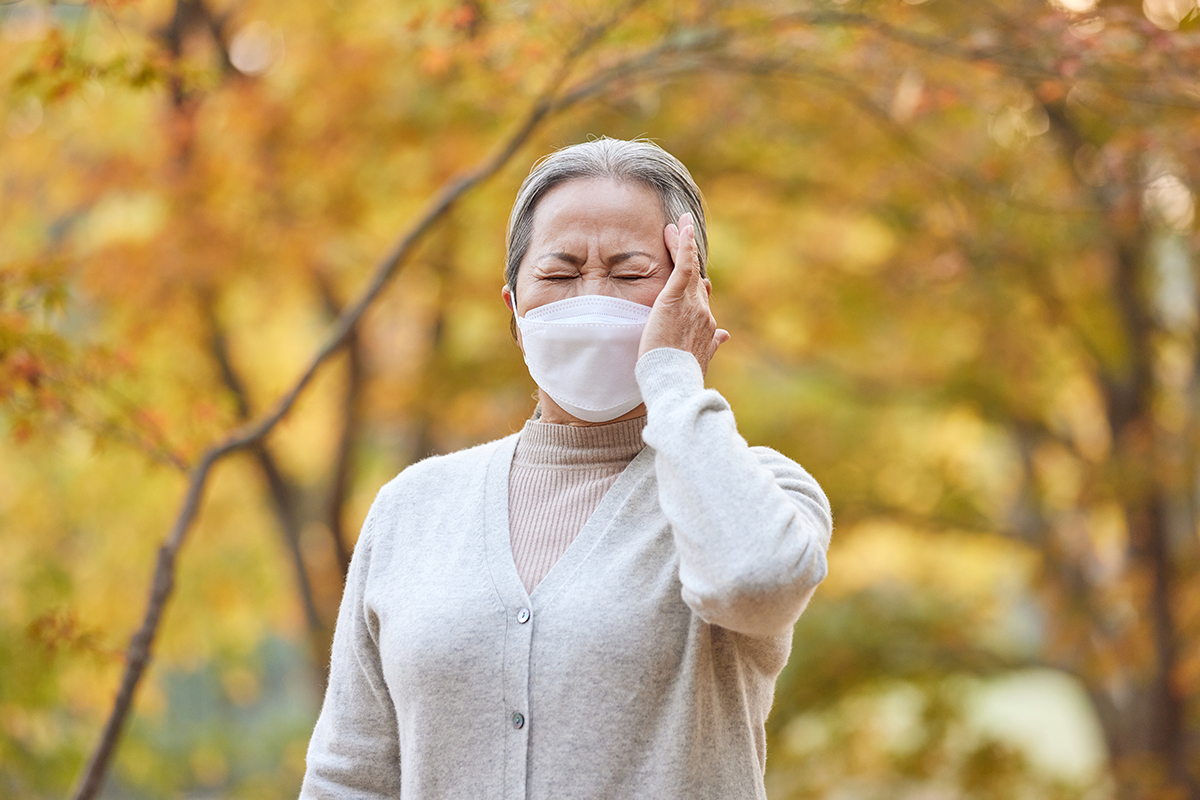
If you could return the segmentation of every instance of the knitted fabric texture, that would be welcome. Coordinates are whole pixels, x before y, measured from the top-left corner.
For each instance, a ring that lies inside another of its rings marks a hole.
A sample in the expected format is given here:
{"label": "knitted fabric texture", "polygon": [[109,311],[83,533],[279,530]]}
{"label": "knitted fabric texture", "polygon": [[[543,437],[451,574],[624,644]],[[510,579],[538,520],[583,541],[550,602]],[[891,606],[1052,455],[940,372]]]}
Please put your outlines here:
{"label": "knitted fabric texture", "polygon": [[765,732],[777,675],[787,661],[794,623],[824,576],[832,524],[828,502],[815,481],[798,464],[768,448],[750,447],[738,433],[729,406],[717,392],[704,388],[699,364],[689,352],[662,348],[641,356],[635,372],[648,410],[643,449],[621,473],[569,546],[532,592],[526,591],[514,563],[509,526],[509,477],[518,435],[415,464],[382,488],[370,510],[352,559],[334,636],[328,690],[309,748],[301,798],[436,800],[619,800],[623,798],[764,800]]}
{"label": "knitted fabric texture", "polygon": [[597,426],[575,426],[528,421],[520,433],[509,476],[510,536],[515,564],[526,590],[532,592],[567,549],[617,478],[644,446],[642,436],[647,417],[643,417]]}

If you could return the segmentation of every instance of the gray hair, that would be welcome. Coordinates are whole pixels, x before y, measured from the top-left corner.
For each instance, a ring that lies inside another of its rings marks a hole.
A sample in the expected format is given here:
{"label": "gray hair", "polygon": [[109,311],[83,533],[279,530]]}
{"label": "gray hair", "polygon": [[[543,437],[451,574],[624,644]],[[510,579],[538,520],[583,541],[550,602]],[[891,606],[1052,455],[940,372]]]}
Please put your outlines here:
{"label": "gray hair", "polygon": [[676,222],[683,213],[690,212],[694,218],[701,274],[706,275],[708,244],[702,194],[685,166],[676,158],[656,144],[646,139],[624,140],[603,137],[594,140],[565,147],[550,154],[535,164],[521,186],[510,216],[506,241],[507,251],[505,277],[507,285],[515,292],[518,271],[532,240],[534,214],[539,201],[555,186],[576,179],[608,178],[616,181],[640,184],[656,192],[661,197],[665,222]]}

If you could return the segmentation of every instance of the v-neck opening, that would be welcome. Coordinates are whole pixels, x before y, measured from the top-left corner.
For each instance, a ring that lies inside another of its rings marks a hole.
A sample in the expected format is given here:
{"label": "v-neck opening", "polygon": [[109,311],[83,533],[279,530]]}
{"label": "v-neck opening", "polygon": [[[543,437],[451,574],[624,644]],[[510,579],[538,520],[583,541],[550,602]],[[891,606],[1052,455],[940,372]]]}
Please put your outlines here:
{"label": "v-neck opening", "polygon": [[517,569],[512,547],[509,511],[509,485],[511,469],[519,435],[514,435],[505,447],[498,448],[488,466],[486,503],[487,551],[494,584],[502,599],[520,597],[535,611],[545,608],[582,565],[610,526],[624,500],[653,463],[652,448],[644,447],[619,474],[572,541],[532,591],[527,591]]}

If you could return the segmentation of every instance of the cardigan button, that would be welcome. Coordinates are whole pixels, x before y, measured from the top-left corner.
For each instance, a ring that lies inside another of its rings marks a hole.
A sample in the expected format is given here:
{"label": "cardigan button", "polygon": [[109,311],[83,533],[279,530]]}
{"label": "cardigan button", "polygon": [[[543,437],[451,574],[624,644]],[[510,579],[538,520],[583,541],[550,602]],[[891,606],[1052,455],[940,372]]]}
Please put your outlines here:
{"label": "cardigan button", "polygon": [[514,712],[512,716],[512,723],[514,728],[519,730],[519,729],[523,728],[525,721],[523,714],[519,712]]}
{"label": "cardigan button", "polygon": [[522,624],[527,623],[531,616],[531,611],[527,608],[521,608],[517,614],[517,621]]}

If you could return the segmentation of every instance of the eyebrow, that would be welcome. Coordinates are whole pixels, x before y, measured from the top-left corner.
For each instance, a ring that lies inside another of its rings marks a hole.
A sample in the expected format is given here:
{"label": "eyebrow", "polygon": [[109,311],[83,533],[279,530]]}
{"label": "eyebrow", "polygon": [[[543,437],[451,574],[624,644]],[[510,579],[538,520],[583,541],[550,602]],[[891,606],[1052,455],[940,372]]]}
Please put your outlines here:
{"label": "eyebrow", "polygon": [[608,260],[608,265],[613,265],[621,263],[634,257],[641,256],[648,258],[652,258],[651,255],[642,251],[627,251],[610,257]]}
{"label": "eyebrow", "polygon": [[571,254],[562,252],[551,252],[538,257],[536,261],[540,262],[549,259],[556,259],[570,264],[575,266],[579,266],[583,264],[585,260]]}

